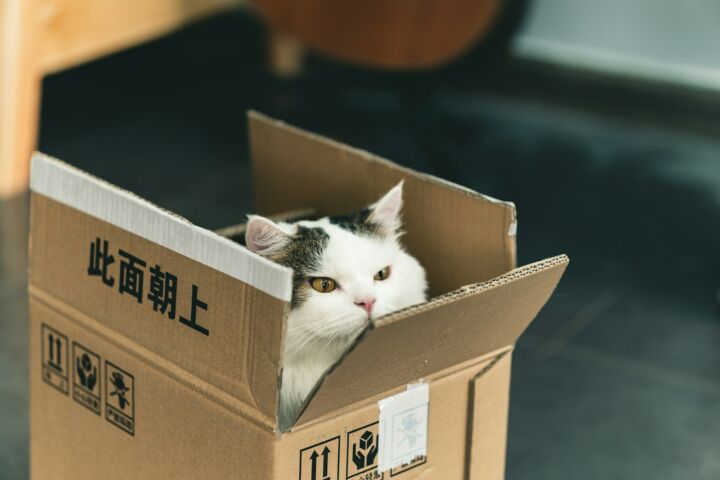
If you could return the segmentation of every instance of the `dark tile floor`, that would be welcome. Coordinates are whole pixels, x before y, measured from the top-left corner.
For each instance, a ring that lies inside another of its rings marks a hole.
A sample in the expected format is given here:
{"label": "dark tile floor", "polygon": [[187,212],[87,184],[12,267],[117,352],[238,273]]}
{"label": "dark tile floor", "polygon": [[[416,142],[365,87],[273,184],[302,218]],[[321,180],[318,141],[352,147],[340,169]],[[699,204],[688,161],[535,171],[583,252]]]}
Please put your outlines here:
{"label": "dark tile floor", "polygon": [[[44,86],[41,149],[127,188],[210,229],[237,222],[250,208],[244,111],[251,107],[388,157],[400,163],[452,180],[491,195],[516,202],[519,213],[519,255],[521,264],[566,251],[573,261],[557,292],[520,342],[514,362],[507,475],[509,479],[720,479],[720,323],[716,298],[720,275],[720,134],[720,99],[707,94],[682,95],[641,85],[623,86],[505,62],[484,70],[467,61],[464,66],[429,75],[393,75],[364,72],[310,58],[305,77],[295,81],[274,80],[262,66],[262,32],[254,21],[241,14],[213,19],[151,44],[46,79]],[[0,204],[0,479],[27,479],[27,315],[25,285],[27,202],[25,196]]]}

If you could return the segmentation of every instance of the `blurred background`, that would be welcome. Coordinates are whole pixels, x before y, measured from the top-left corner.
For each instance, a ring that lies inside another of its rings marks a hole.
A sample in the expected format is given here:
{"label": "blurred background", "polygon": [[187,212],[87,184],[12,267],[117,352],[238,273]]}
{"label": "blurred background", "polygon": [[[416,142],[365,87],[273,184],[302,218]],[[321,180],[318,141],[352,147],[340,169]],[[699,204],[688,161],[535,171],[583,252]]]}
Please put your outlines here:
{"label": "blurred background", "polygon": [[28,479],[27,298],[28,158],[35,147],[132,191],[209,229],[240,222],[251,209],[245,111],[252,108],[517,205],[519,264],[566,252],[573,260],[554,296],[520,341],[514,359],[507,459],[507,479],[720,479],[720,317],[720,3],[714,0],[648,0],[589,2],[570,0],[486,0],[404,1],[258,0],[254,3],[217,0],[0,0],[0,479]]}

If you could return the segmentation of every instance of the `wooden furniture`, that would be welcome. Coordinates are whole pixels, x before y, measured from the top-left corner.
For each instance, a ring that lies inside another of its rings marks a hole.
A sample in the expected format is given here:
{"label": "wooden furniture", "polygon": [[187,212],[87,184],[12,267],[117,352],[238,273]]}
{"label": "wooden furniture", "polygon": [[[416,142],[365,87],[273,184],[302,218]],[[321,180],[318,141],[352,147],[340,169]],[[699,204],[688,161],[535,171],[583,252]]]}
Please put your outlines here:
{"label": "wooden furniture", "polygon": [[[229,8],[248,5],[248,0],[0,0],[0,199],[27,189],[30,156],[36,145],[42,77],[157,37],[200,17]],[[304,46],[333,57],[368,66],[396,69],[428,68],[455,58],[489,32],[496,22],[504,0],[291,0],[256,0],[255,4],[270,26],[269,64],[276,74],[290,76],[300,72]]]}
{"label": "wooden furniture", "polygon": [[239,0],[0,0],[0,198],[11,196],[27,188],[30,156],[36,145],[39,107],[41,94],[41,80],[44,75],[57,72],[157,37],[200,17],[239,5]]}
{"label": "wooden furniture", "polygon": [[459,56],[492,30],[498,20],[504,0],[277,0],[255,0],[256,5],[260,13],[274,29],[292,35],[309,48],[327,55],[357,64],[388,69],[417,69],[433,67],[451,60]]}

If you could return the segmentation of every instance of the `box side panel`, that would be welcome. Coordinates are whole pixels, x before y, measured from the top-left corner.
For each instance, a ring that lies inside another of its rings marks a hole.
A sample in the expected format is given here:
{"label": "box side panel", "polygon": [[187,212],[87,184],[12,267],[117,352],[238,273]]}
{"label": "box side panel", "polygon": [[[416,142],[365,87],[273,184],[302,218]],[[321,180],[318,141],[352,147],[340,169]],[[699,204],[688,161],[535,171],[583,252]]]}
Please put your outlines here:
{"label": "box side panel", "polygon": [[281,300],[289,301],[291,296],[290,269],[263,258],[212,232],[194,225],[188,221],[157,206],[140,197],[49,156],[36,152],[32,157],[30,187],[32,192],[38,193],[118,227],[224,273]]}
{"label": "box side panel", "polygon": [[469,479],[474,480],[503,480],[505,476],[505,469],[511,364],[511,354],[509,353],[500,358],[489,370],[476,377],[471,383],[469,430],[468,435],[468,463]]}
{"label": "box side panel", "polygon": [[255,209],[266,215],[296,208],[313,208],[321,215],[345,213],[367,207],[400,181],[404,180],[403,230],[407,232],[402,240],[429,273],[431,295],[435,295],[451,291],[463,285],[490,279],[515,267],[515,210],[511,203],[490,199],[470,190],[402,167],[368,153],[286,125],[252,112],[249,117],[251,150],[253,163]]}
{"label": "box side panel", "polygon": [[33,480],[54,480],[62,478],[82,480],[168,479],[272,478],[272,459],[274,435],[261,427],[248,422],[204,393],[168,377],[130,351],[113,344],[35,299],[31,299],[30,318],[30,365],[31,471]]}
{"label": "box side panel", "polygon": [[236,397],[265,417],[268,424],[274,423],[283,323],[287,303],[231,276],[118,227],[34,192],[32,198],[30,277],[31,293],[60,308],[72,310],[75,320],[99,324],[168,360],[187,372],[216,386]]}
{"label": "box side panel", "polygon": [[[377,464],[377,457],[370,466],[362,462],[362,454],[371,450],[377,441],[379,412],[377,402],[381,397],[373,397],[374,402],[350,411],[306,425],[283,436],[276,449],[277,479],[312,479],[312,456],[315,451],[320,456],[327,445],[330,452],[328,466],[333,479],[365,480],[382,478],[387,479],[396,477],[400,480],[417,478],[451,480],[466,479],[466,468],[469,404],[471,399],[470,387],[475,377],[492,363],[493,358],[483,362],[435,379],[428,379],[430,394],[428,432],[428,455],[411,463],[384,473],[382,477],[373,473]],[[492,416],[507,414],[502,404],[497,412],[495,405],[488,404],[485,414]],[[492,433],[488,432],[485,440],[491,443],[504,441],[504,437],[495,439],[489,437]],[[491,458],[490,452],[483,461],[498,463],[501,459]],[[389,396],[401,392],[405,388],[397,388],[385,394]],[[505,452],[499,446],[492,451],[499,455]],[[317,457],[316,468],[321,468],[322,457]],[[334,476],[337,470],[340,476]]]}
{"label": "box side panel", "polygon": [[365,396],[386,391],[399,384],[406,384],[461,363],[513,344],[543,306],[555,288],[567,264],[567,257],[562,256],[520,268],[483,285],[478,285],[457,293],[436,304],[428,304],[378,320],[379,325],[368,332],[325,378],[299,420],[301,424],[344,406],[360,401]]}

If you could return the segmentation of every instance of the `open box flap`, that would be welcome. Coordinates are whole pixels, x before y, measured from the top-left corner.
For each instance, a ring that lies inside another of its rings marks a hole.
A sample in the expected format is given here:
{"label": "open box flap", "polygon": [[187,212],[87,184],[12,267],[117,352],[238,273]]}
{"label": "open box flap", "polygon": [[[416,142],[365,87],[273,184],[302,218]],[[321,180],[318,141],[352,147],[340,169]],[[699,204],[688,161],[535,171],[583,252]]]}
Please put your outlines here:
{"label": "open box flap", "polygon": [[400,181],[404,179],[403,243],[430,274],[430,295],[438,295],[503,274],[515,267],[515,209],[513,203],[499,201],[439,178],[416,172],[369,153],[288,125],[252,111],[248,114],[252,162],[255,210],[265,216],[298,208],[314,208],[319,215],[342,214],[368,206]]}
{"label": "open box flap", "polygon": [[512,345],[535,317],[553,292],[567,265],[568,259],[564,254],[519,268],[486,282],[468,286],[434,299],[429,303],[410,308],[379,319],[375,328],[369,330],[322,381],[295,426],[302,425],[335,410],[392,389],[400,385],[412,383],[431,374],[506,346]]}
{"label": "open box flap", "polygon": [[[77,322],[104,333],[110,339],[158,366],[162,363],[181,381],[196,383],[195,387],[203,390],[208,383],[241,401],[247,413],[270,429],[275,426],[283,324],[291,294],[291,270],[256,255],[234,242],[201,228],[138,197],[62,162],[38,153],[33,156],[31,179],[30,295]],[[165,302],[162,306],[153,301],[151,289]]]}

